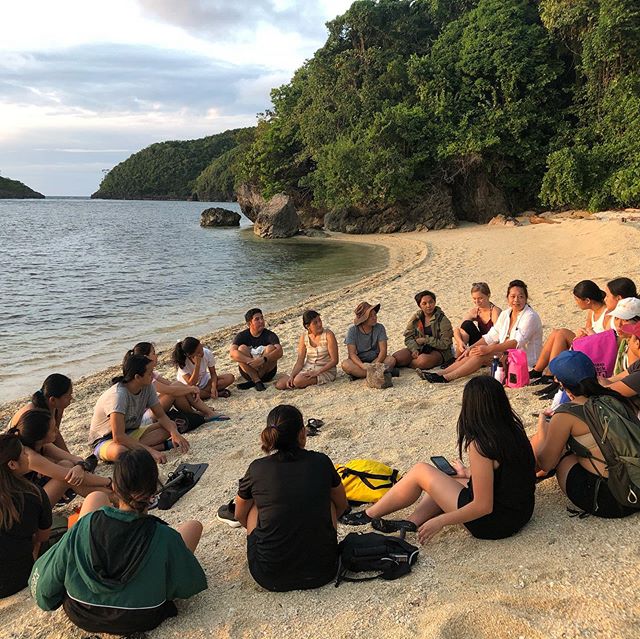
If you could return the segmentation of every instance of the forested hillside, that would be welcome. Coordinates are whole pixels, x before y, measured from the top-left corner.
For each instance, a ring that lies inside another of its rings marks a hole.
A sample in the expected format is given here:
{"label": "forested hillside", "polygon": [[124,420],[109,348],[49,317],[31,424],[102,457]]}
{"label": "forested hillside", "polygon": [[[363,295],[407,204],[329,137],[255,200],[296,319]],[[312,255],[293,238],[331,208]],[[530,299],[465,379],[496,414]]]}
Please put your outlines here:
{"label": "forested hillside", "polygon": [[259,123],[257,137],[244,163],[242,177],[266,196],[284,190],[300,203],[323,208],[330,215],[343,210],[373,211],[405,205],[407,212],[427,194],[448,192],[456,217],[482,220],[498,212],[515,212],[530,207],[603,207],[640,205],[640,2],[629,0],[357,0],[345,14],[328,23],[329,36],[324,46],[297,71],[289,83],[272,91],[273,107]]}
{"label": "forested hillside", "polygon": [[[196,194],[196,181],[201,172],[215,160],[222,157],[229,151],[250,139],[250,129],[235,129],[196,140],[186,141],[171,141],[154,144],[132,155],[128,159],[114,167],[104,178],[98,190],[91,197],[109,199],[190,199]],[[225,196],[231,196],[226,182],[222,186],[208,183],[200,187],[204,196],[205,189],[212,191],[223,186],[227,189]],[[232,199],[227,197],[214,199]]]}
{"label": "forested hillside", "polygon": [[16,180],[9,179],[4,177],[0,177],[0,199],[11,199],[34,198],[41,199],[45,197],[43,194],[35,191],[21,182]]}

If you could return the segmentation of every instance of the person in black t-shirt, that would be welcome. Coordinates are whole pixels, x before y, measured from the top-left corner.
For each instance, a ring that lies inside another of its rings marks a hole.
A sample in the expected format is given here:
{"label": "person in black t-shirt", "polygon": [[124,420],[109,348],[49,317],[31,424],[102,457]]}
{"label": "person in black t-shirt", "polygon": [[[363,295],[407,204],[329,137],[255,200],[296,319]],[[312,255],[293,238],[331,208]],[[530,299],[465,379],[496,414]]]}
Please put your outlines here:
{"label": "person in black t-shirt", "polygon": [[0,598],[9,596],[19,591],[27,585],[34,559],[38,555],[40,544],[48,539],[52,520],[50,501],[43,489],[24,479],[23,475],[29,471],[29,464],[24,448],[15,432],[11,431],[0,436],[0,555],[2,562],[0,569]]}
{"label": "person in black t-shirt", "polygon": [[253,461],[239,484],[238,494],[235,500],[235,517],[247,530],[247,550],[249,571],[259,585],[270,591],[286,591],[319,587],[331,581],[337,573],[338,553],[336,530],[336,520],[347,508],[346,494],[332,462],[326,455],[318,452],[305,450],[306,433],[301,412],[293,406],[282,405],[272,409],[267,418],[267,426],[261,433],[262,449],[268,456]]}
{"label": "person in black t-shirt", "polygon": [[266,389],[264,383],[272,380],[277,372],[277,362],[283,355],[283,350],[278,337],[275,333],[265,328],[265,322],[261,309],[253,308],[245,313],[245,318],[248,328],[238,333],[234,338],[230,351],[230,357],[238,363],[240,373],[247,381],[237,385],[239,389],[244,390],[255,387],[258,392]]}
{"label": "person in black t-shirt", "polygon": [[[513,411],[502,385],[491,376],[478,376],[471,379],[464,387],[461,412],[457,423],[459,455],[465,449],[469,456],[469,468],[465,467],[460,460],[454,463],[455,476],[450,476],[430,464],[418,463],[375,504],[364,510],[343,516],[342,522],[349,525],[361,525],[371,522],[374,528],[386,532],[402,529],[417,532],[420,543],[426,543],[446,525],[463,524],[474,537],[485,539],[500,539],[513,535],[530,520],[534,507],[535,479],[535,460],[532,448],[520,419]],[[424,496],[408,519],[396,521],[379,519],[385,515],[407,507],[416,502],[424,490]]]}

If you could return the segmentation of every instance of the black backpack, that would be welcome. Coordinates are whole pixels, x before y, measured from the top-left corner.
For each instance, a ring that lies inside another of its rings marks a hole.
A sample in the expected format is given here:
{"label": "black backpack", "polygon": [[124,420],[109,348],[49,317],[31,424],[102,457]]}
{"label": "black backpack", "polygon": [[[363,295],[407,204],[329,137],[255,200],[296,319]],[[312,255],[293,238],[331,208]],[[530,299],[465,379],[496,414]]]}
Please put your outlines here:
{"label": "black backpack", "polygon": [[[595,457],[587,448],[572,440],[570,448],[576,455],[590,460],[596,472],[600,474],[593,460],[604,462],[608,472],[607,486],[618,503],[628,508],[640,509],[640,421],[630,406],[610,395],[591,396],[582,407],[584,418],[605,460]],[[558,412],[571,412],[580,417],[577,410],[570,410],[574,407],[569,404],[560,406]]]}
{"label": "black backpack", "polygon": [[[371,532],[372,533],[350,533],[339,543],[339,566],[335,584],[336,588],[343,581],[353,582],[374,580],[375,579],[394,580],[411,572],[411,567],[418,559],[418,548],[408,543],[405,539]],[[379,573],[373,576],[354,578],[346,575],[353,572],[374,572]]]}

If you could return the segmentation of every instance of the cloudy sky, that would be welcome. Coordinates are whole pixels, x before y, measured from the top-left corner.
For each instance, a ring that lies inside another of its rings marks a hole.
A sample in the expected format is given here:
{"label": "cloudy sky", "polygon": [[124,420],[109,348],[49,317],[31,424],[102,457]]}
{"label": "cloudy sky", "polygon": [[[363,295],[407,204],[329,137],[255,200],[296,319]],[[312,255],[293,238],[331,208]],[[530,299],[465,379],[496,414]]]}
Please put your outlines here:
{"label": "cloudy sky", "polygon": [[254,125],[257,113],[269,107],[269,90],[289,80],[292,74],[326,39],[325,22],[346,10],[353,0],[47,0],[22,0],[3,4],[0,26],[0,175],[23,182],[46,195],[88,195],[97,189],[103,172],[140,149],[156,141],[196,138],[240,126]]}

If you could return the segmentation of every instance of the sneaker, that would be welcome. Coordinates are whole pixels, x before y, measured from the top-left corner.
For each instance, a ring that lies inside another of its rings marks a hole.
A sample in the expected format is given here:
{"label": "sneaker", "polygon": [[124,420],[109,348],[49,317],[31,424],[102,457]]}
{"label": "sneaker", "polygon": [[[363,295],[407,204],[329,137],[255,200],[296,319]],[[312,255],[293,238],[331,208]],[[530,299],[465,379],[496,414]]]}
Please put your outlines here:
{"label": "sneaker", "polygon": [[353,526],[364,525],[372,522],[372,518],[367,515],[365,510],[357,512],[349,512],[341,516],[339,520],[342,524],[347,525]]}
{"label": "sneaker", "polygon": [[425,377],[428,382],[433,383],[448,383],[449,380],[448,380],[443,376],[437,373],[425,372]]}
{"label": "sneaker", "polygon": [[404,530],[407,532],[417,532],[417,528],[416,524],[408,520],[396,520],[374,519],[372,521],[372,528],[385,534],[393,533]]}
{"label": "sneaker", "polygon": [[255,387],[256,391],[262,392],[266,390],[266,386],[265,385],[262,381],[259,381],[255,383]]}
{"label": "sneaker", "polygon": [[241,390],[247,390],[253,388],[255,385],[254,381],[248,381],[240,383],[237,384],[237,388]]}
{"label": "sneaker", "polygon": [[228,525],[233,528],[242,527],[235,517],[235,504],[233,500],[226,504],[222,505],[218,510],[216,515],[216,519],[227,524]]}

